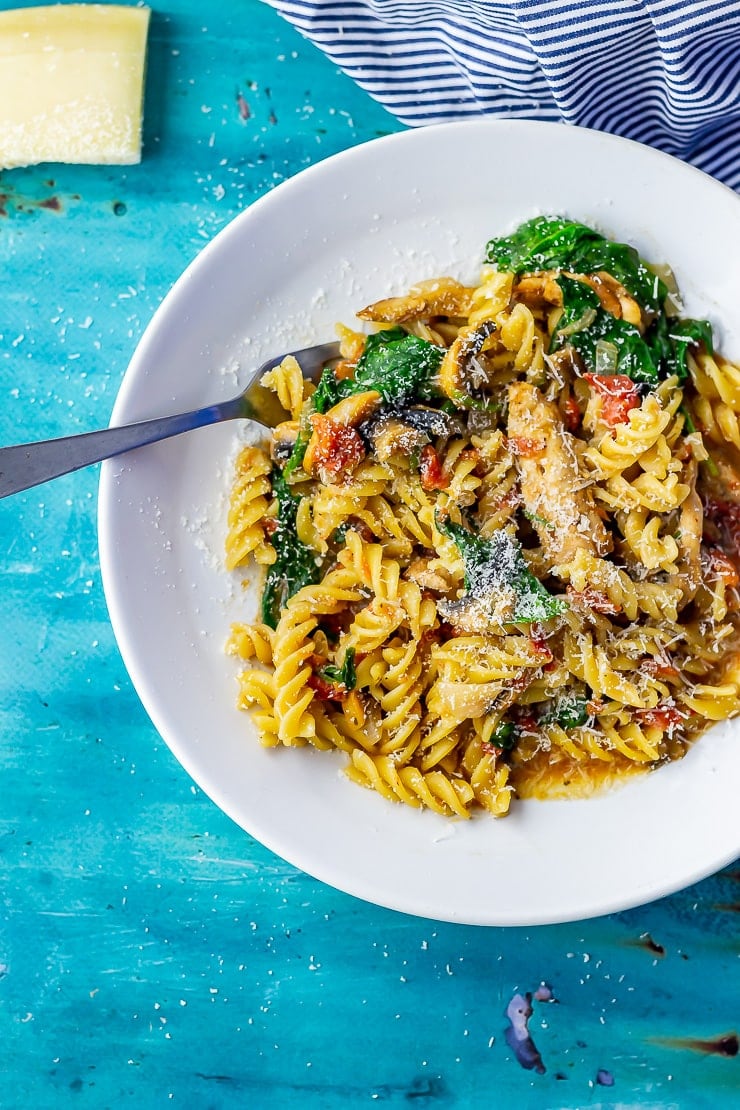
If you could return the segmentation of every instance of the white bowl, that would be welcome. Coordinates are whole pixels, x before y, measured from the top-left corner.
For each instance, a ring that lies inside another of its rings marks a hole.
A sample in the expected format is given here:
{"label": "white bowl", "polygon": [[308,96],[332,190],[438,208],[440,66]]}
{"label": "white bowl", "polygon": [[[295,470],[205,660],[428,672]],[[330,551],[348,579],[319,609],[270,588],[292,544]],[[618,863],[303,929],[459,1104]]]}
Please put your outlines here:
{"label": "white bowl", "polygon": [[[103,464],[100,489],[100,551],[105,590],[119,646],[138,693],[159,732],[194,780],[243,828],[286,860],[337,888],[382,905],[431,918],[480,924],[523,925],[580,919],[640,904],[683,887],[730,862],[739,851],[740,746],[735,723],[715,727],[680,761],[596,798],[564,802],[516,802],[504,821],[482,814],[465,823],[395,805],[349,782],[341,772],[343,756],[306,749],[266,750],[259,746],[249,717],[235,708],[237,666],[223,651],[230,623],[254,612],[254,590],[245,593],[222,563],[230,464],[243,431],[233,422],[190,434]],[[474,281],[487,240],[537,213],[565,214],[634,244],[647,259],[674,267],[688,314],[711,318],[723,353],[740,358],[740,200],[726,188],[674,159],[629,141],[562,125],[484,120],[408,131],[353,148],[297,175],[251,206],[205,247],[157,311],[126,374],[111,420],[116,424],[198,406],[236,393],[243,375],[269,355],[334,336],[335,321],[353,322],[354,309],[421,279],[445,273]]]}

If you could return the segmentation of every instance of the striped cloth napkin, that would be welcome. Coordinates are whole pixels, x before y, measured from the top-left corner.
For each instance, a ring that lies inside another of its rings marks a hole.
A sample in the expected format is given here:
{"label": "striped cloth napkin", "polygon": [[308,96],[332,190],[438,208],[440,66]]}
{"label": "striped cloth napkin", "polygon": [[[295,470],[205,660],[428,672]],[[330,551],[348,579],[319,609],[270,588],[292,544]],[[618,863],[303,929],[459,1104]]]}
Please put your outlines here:
{"label": "striped cloth napkin", "polygon": [[617,134],[650,144],[690,162],[734,188],[740,190],[740,1],[732,0],[357,0],[266,0],[404,124],[414,126],[487,114],[495,117],[563,121]]}

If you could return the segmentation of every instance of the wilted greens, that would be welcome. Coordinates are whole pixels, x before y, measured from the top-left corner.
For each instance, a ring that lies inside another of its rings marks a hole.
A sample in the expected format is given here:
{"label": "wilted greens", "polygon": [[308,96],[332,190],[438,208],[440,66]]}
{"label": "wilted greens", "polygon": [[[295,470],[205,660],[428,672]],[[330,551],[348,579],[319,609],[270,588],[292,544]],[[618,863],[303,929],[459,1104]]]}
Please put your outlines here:
{"label": "wilted greens", "polygon": [[583,224],[565,219],[539,216],[524,223],[510,236],[490,240],[486,249],[486,261],[497,264],[501,270],[510,270],[518,273],[539,270],[561,269],[587,274],[605,270],[615,278],[645,307],[653,311],[660,311],[668,291],[664,282],[650,270],[633,247],[610,240]]}
{"label": "wilted greens", "polygon": [[320,572],[315,553],[299,540],[296,529],[296,517],[300,499],[293,495],[281,471],[273,467],[271,482],[277,502],[277,526],[269,541],[276,551],[276,559],[267,569],[261,604],[261,620],[274,630],[277,626],[281,610],[295,593],[303,587],[318,582]]}
{"label": "wilted greens", "polygon": [[489,540],[452,521],[437,519],[439,530],[454,541],[460,552],[464,567],[464,585],[470,596],[484,601],[506,588],[513,589],[516,599],[514,611],[510,618],[510,623],[529,623],[547,620],[561,613],[566,605],[561,599],[553,597],[529,569],[523,555],[520,543],[503,530],[497,531]]}
{"label": "wilted greens", "polygon": [[330,683],[343,686],[348,691],[355,689],[357,680],[355,662],[355,647],[349,647],[346,651],[341,667],[331,664],[324,666],[320,672],[321,677]]}
{"label": "wilted greens", "polygon": [[353,394],[373,390],[379,392],[386,403],[397,405],[416,400],[428,400],[433,394],[431,382],[444,356],[444,351],[430,342],[407,333],[401,327],[393,327],[367,336],[363,353],[356,364],[354,378],[338,379],[331,367],[324,371],[312,399],[316,412],[324,413],[344,398]]}
{"label": "wilted greens", "polygon": [[554,723],[566,730],[582,726],[587,722],[589,716],[588,707],[588,701],[585,697],[575,694],[563,694],[554,704],[540,719],[541,724]]}
{"label": "wilted greens", "polygon": [[[682,382],[688,373],[687,350],[701,344],[711,353],[713,349],[711,325],[706,321],[667,316],[666,308],[667,287],[660,277],[650,270],[633,247],[612,241],[582,224],[558,218],[537,217],[521,225],[511,236],[491,240],[487,246],[487,260],[500,268],[518,273],[541,270],[567,271],[577,274],[592,274],[604,270],[621,283],[639,304],[648,325],[644,334],[633,324],[612,314],[602,307],[598,294],[584,282],[560,273],[556,279],[563,295],[563,311],[552,336],[551,351],[567,346],[576,350],[589,372],[624,374],[636,382],[654,385],[675,373]],[[599,353],[606,354],[606,366],[600,364]]]}

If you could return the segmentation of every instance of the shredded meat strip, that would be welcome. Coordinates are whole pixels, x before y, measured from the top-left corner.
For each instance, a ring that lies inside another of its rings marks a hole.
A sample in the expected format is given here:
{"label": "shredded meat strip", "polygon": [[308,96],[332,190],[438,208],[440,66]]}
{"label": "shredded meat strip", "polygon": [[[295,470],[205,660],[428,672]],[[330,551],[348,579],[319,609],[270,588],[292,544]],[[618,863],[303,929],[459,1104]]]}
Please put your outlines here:
{"label": "shredded meat strip", "polygon": [[525,382],[514,382],[509,387],[508,437],[514,441],[538,440],[543,443],[543,451],[536,453],[521,452],[517,457],[523,503],[547,557],[555,564],[566,561],[578,550],[585,550],[595,555],[605,555],[611,548],[611,537],[598,513],[592,492],[585,484],[586,478],[580,467],[575,438],[565,429],[555,404],[544,399],[537,387]]}

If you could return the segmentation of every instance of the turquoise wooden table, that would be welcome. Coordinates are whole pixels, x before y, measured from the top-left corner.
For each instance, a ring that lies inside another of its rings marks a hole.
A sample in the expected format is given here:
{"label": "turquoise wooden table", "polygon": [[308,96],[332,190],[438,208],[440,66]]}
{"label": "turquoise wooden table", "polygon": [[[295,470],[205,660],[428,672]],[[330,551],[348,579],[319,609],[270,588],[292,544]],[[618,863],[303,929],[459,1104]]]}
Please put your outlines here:
{"label": "turquoise wooden table", "polygon": [[[740,869],[732,867],[688,890],[643,908],[583,923],[528,929],[479,929],[414,919],[359,902],[304,876],[239,831],[192,783],[152,728],[126,676],[109,624],[101,587],[96,541],[95,468],[0,502],[0,841],[2,876],[0,935],[0,1104],[4,1107],[305,1107],[309,1110],[381,1105],[426,1107],[717,1107],[739,1105],[738,922]],[[208,239],[257,196],[316,160],[399,126],[259,0],[211,4],[170,0],[152,19],[143,164],[132,168],[41,166],[0,175],[0,443],[85,431],[106,424],[122,374],[146,324],[171,284]],[[524,1068],[506,1037],[513,999],[532,991],[529,1031],[542,1063]]]}

